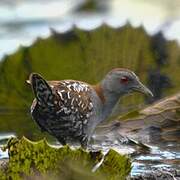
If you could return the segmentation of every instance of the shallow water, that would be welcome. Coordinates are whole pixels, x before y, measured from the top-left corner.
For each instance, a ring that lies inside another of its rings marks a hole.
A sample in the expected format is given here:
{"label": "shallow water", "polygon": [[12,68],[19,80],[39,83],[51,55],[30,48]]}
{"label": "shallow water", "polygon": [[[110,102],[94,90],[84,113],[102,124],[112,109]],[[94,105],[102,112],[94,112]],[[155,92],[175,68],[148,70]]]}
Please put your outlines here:
{"label": "shallow water", "polygon": [[[177,127],[178,133],[178,134],[174,136],[174,139],[169,139],[163,140],[163,136],[160,132],[155,134],[153,133],[147,133],[149,128],[147,129],[146,130],[146,135],[142,130],[137,136],[137,132],[133,134],[129,134],[123,135],[121,134],[121,130],[120,128],[117,132],[113,131],[115,132],[106,133],[106,136],[96,134],[95,140],[97,141],[95,146],[103,149],[106,150],[109,148],[113,148],[119,152],[121,153],[128,154],[132,157],[132,169],[131,174],[132,176],[141,174],[156,169],[165,170],[180,170],[180,134],[179,127]],[[148,148],[141,146],[141,142],[142,143],[148,147]],[[161,139],[160,141],[160,137],[161,135]]]}
{"label": "shallow water", "polygon": [[[121,127],[115,129],[111,128],[99,128],[96,133],[93,137],[93,139],[89,148],[94,150],[101,149],[105,152],[112,148],[121,153],[130,155],[132,159],[132,169],[131,174],[132,176],[137,175],[150,171],[154,169],[173,169],[180,170],[180,135],[179,126],[176,126],[168,137],[168,133],[158,131],[157,128],[151,127],[140,129],[138,131],[129,133],[124,133],[122,125],[122,129]],[[23,128],[23,124],[22,122],[18,125],[21,127],[14,132],[10,132],[6,133],[6,132],[0,134],[0,144],[1,146],[6,143],[8,138],[17,136],[20,137],[22,136],[22,133],[29,138],[35,140],[35,139],[39,140],[41,138],[45,135],[39,131],[37,125],[33,126],[27,125],[32,128],[28,130]],[[8,158],[8,152],[2,152],[0,149],[0,159]],[[6,117],[7,121],[10,116],[9,126],[13,126],[12,120],[13,115],[12,114]],[[33,119],[29,118],[25,121],[24,125],[28,123],[32,123],[34,125]],[[53,140],[46,136],[51,144],[58,144]],[[139,141],[148,146],[142,146]],[[33,131],[36,132],[35,136],[32,132]],[[19,119],[25,119],[24,116]],[[31,131],[30,133],[25,131]],[[24,129],[24,131],[20,130]]]}

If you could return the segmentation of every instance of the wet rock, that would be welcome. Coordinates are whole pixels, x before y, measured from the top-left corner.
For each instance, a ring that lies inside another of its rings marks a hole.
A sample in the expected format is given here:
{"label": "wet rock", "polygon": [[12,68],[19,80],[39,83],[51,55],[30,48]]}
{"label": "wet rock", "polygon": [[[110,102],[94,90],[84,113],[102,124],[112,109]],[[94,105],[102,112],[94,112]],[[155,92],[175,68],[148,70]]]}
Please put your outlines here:
{"label": "wet rock", "polygon": [[147,172],[143,173],[142,175],[138,175],[130,178],[130,180],[180,180],[180,170],[170,169],[157,169]]}

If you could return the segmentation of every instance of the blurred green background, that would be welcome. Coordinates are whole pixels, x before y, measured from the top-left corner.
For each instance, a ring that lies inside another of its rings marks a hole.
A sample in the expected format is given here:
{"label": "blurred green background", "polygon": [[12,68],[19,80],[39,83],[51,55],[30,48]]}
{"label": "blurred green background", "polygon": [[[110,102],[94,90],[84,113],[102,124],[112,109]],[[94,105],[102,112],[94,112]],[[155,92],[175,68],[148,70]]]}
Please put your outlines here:
{"label": "blurred green background", "polygon": [[94,84],[101,80],[106,73],[113,68],[120,67],[128,68],[136,72],[142,81],[152,90],[155,95],[154,99],[146,99],[142,95],[134,94],[121,100],[121,106],[117,108],[116,114],[142,107],[147,103],[151,103],[161,98],[178,92],[180,88],[180,52],[179,41],[180,37],[178,31],[180,27],[179,1],[151,1],[135,0],[124,1],[120,0],[106,1],[86,0],[72,1],[46,1],[42,3],[42,1],[25,0],[13,1],[0,1],[0,19],[0,54],[1,58],[0,65],[0,129],[1,133],[12,132],[19,136],[24,135],[33,139],[39,139],[44,136],[33,121],[29,112],[33,96],[30,88],[24,81],[28,79],[30,72],[38,72],[48,80],[75,79],[86,81]]}

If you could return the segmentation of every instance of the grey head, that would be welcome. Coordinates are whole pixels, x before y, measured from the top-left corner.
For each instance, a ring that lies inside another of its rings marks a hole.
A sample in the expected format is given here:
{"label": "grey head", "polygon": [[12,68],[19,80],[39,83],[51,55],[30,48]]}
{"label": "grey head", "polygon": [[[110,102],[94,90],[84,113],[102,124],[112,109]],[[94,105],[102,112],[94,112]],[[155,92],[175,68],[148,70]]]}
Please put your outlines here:
{"label": "grey head", "polygon": [[113,94],[119,96],[137,91],[149,96],[153,96],[152,92],[144,85],[141,83],[137,75],[133,72],[127,69],[119,68],[115,68],[117,69],[114,69],[107,74],[101,83],[101,85],[105,93],[109,94]]}

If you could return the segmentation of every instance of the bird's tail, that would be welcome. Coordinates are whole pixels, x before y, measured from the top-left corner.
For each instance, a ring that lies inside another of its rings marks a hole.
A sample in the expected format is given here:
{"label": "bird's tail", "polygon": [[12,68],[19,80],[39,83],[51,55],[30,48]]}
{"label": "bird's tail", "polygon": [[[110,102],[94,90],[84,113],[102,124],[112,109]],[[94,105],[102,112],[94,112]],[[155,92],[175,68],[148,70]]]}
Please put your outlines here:
{"label": "bird's tail", "polygon": [[53,107],[53,97],[54,99],[53,93],[51,88],[46,81],[46,80],[43,79],[40,75],[36,73],[32,73],[29,78],[29,81],[32,87],[34,94],[36,98],[39,103],[39,104],[47,106],[51,106],[52,105]]}

